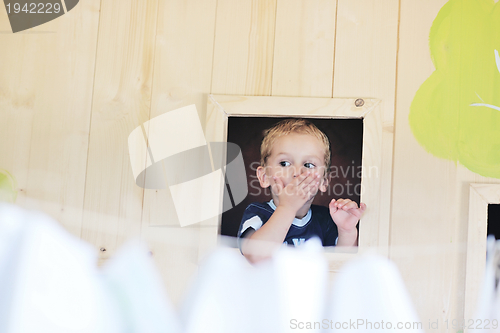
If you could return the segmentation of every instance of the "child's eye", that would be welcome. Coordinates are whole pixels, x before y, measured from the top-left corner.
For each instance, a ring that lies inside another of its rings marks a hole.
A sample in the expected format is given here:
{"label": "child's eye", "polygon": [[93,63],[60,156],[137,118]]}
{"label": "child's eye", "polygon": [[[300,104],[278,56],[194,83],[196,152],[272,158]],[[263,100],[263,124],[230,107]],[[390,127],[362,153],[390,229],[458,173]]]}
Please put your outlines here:
{"label": "child's eye", "polygon": [[316,166],[312,163],[308,163],[310,162],[306,163],[303,165],[307,168],[313,168]]}
{"label": "child's eye", "polygon": [[280,164],[283,168],[284,167],[290,166],[290,162],[286,161],[281,161]]}

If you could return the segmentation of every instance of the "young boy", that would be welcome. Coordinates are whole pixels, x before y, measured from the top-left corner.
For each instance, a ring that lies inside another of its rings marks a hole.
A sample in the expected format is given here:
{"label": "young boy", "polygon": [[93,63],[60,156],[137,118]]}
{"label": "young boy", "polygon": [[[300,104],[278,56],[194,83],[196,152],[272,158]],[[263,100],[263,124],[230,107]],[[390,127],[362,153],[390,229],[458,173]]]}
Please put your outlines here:
{"label": "young boy", "polygon": [[261,147],[261,164],[256,171],[261,188],[271,187],[272,200],[267,203],[252,203],[245,210],[239,230],[238,236],[241,252],[252,263],[269,258],[274,250],[283,243],[296,246],[313,237],[319,237],[324,246],[356,246],[358,233],[356,226],[366,207],[362,202],[359,209],[356,203],[348,199],[332,199],[328,208],[311,204],[318,191],[326,192],[328,184],[328,171],[330,164],[330,150],[328,138],[316,126],[304,119],[288,119],[280,122],[273,127],[265,131]]}

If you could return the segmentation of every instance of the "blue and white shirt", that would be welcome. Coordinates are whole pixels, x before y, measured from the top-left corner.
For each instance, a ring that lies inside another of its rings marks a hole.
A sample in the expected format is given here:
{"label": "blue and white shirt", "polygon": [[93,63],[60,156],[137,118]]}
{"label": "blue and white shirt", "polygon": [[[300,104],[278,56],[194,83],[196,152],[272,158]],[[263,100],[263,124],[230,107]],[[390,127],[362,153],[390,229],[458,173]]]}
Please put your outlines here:
{"label": "blue and white shirt", "polygon": [[[315,205],[311,205],[310,209],[302,219],[295,218],[285,238],[284,243],[290,245],[297,246],[311,238],[315,237],[319,237],[322,242],[323,246],[335,246],[337,241],[338,233],[337,227],[331,218],[328,207]],[[255,231],[262,227],[269,219],[276,209],[274,202],[272,201],[265,203],[251,203],[244,212],[238,233],[238,243],[241,249],[240,239],[246,237],[252,229]]]}

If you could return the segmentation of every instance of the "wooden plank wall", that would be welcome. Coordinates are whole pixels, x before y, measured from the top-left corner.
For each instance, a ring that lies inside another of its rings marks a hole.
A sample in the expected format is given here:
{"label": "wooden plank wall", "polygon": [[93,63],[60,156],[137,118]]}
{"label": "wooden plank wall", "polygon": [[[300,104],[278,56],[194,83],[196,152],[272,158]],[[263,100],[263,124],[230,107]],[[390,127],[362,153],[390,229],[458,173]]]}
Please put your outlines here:
{"label": "wooden plank wall", "polygon": [[77,236],[81,236],[84,197],[93,87],[99,16],[100,0],[90,0],[82,3],[71,16],[67,15],[41,26],[13,35],[3,6],[0,11],[0,168],[10,171],[18,182],[18,194],[17,201],[19,205],[45,211],[62,223],[67,229]]}
{"label": "wooden plank wall", "polygon": [[462,318],[463,312],[468,195],[469,182],[499,182],[479,177],[455,163],[435,158],[418,145],[408,126],[409,106],[418,87],[434,70],[429,54],[428,37],[431,23],[446,0],[146,0],[85,0],[65,16],[28,31],[12,35],[5,11],[0,7],[0,167],[12,173],[19,184],[17,205],[46,211],[72,233],[101,249],[100,258],[105,261],[128,237],[137,236],[147,241],[164,279],[170,298],[178,303],[197,267],[200,229],[196,227],[179,228],[169,191],[142,190],[136,186],[131,172],[126,139],[132,130],[146,121],[171,110],[196,103],[201,122],[205,122],[206,100],[208,93],[278,96],[326,97],[374,97],[382,100],[384,136],[394,140],[394,147],[386,145],[384,154],[393,153],[393,163],[381,174],[383,186],[392,186],[391,209],[382,213],[382,218],[390,220],[389,240],[391,257],[400,269],[422,321]]}
{"label": "wooden plank wall", "polygon": [[[448,247],[457,222],[455,218],[458,207],[454,201],[456,167],[453,162],[435,158],[426,152],[416,141],[409,127],[408,118],[409,108],[416,91],[435,69],[430,58],[428,43],[429,29],[439,10],[447,1],[411,1],[401,1],[400,18],[396,113],[392,211],[391,246],[391,254],[401,270],[415,303],[427,302],[427,316],[433,320],[455,316],[459,310],[457,297],[461,291],[457,285],[459,271],[456,262],[457,255]],[[426,32],[415,28],[415,24],[427,27]],[[429,303],[427,295],[440,295]],[[431,284],[423,283],[424,280],[435,281]],[[408,176],[415,180],[410,182]]]}
{"label": "wooden plank wall", "polygon": [[[206,99],[211,86],[216,7],[216,0],[205,1],[187,0],[163,1],[159,0],[158,25],[156,36],[156,48],[154,56],[154,67],[152,105],[150,118],[187,105],[196,104],[201,121],[205,122]],[[186,287],[197,268],[199,235],[198,228],[191,226],[181,228],[176,215],[172,199],[168,190],[146,190],[144,199],[142,225],[142,239],[148,242],[166,285],[170,298],[177,301],[181,299]]]}

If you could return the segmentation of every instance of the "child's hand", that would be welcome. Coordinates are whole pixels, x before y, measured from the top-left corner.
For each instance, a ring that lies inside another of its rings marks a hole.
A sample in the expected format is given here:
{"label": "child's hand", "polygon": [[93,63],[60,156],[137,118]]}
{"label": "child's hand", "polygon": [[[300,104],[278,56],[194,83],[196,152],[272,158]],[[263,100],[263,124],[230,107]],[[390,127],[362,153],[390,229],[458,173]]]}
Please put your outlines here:
{"label": "child's hand", "polygon": [[360,208],[358,208],[357,203],[348,199],[337,199],[339,200],[332,199],[329,205],[330,214],[338,229],[339,229],[339,233],[344,232],[349,232],[354,230],[359,220],[366,208],[366,204],[362,203],[360,204]]}
{"label": "child's hand", "polygon": [[314,197],[318,190],[321,177],[317,174],[307,171],[294,178],[290,183],[285,186],[282,180],[277,177],[273,177],[274,182],[273,186],[273,192],[277,195],[278,199],[277,205],[288,208],[296,213],[305,203]]}

